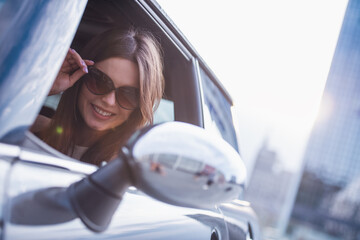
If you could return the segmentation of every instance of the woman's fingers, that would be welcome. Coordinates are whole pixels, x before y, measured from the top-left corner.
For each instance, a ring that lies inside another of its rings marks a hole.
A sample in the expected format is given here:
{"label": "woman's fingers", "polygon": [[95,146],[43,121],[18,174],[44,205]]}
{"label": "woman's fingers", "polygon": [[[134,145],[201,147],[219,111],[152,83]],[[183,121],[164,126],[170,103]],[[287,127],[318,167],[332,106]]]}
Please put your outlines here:
{"label": "woman's fingers", "polygon": [[[68,74],[70,75],[75,72],[75,71],[79,69],[78,63],[73,59],[70,60],[72,61],[68,60],[66,66],[64,63],[61,70],[64,72],[70,73]],[[94,65],[94,62],[91,60],[84,60],[85,64],[88,66]],[[81,67],[81,68],[83,72],[83,67]]]}
{"label": "woman's fingers", "polygon": [[87,66],[88,65],[89,66],[94,65],[94,61],[90,60],[84,60]]}
{"label": "woman's fingers", "polygon": [[72,58],[72,52],[70,47],[65,58],[65,60],[68,60]]}
{"label": "woman's fingers", "polygon": [[79,54],[75,50],[70,48],[68,51],[64,61],[52,86],[49,95],[57,94],[58,93],[64,91],[70,87],[85,74],[89,72],[87,66],[94,65],[94,62],[90,60],[83,60]]}
{"label": "woman's fingers", "polygon": [[71,49],[69,50],[72,55],[73,59],[74,59],[78,66],[84,73],[88,73],[88,71],[87,66],[85,62],[81,57],[74,49]]}
{"label": "woman's fingers", "polygon": [[70,64],[77,64],[76,60],[72,58],[68,58],[70,59],[67,59],[67,63]]}
{"label": "woman's fingers", "polygon": [[70,83],[70,87],[71,86],[84,75],[87,74],[82,70],[84,69],[79,69],[77,70],[72,74],[69,76]]}
{"label": "woman's fingers", "polygon": [[[72,85],[84,75],[85,75],[84,70],[80,68],[81,69],[76,70],[74,73],[69,76],[70,84]],[[94,65],[94,62],[91,60],[85,60],[83,61],[87,64],[86,65],[92,66],[90,65]]]}
{"label": "woman's fingers", "polygon": [[89,72],[87,66],[95,65],[93,64],[95,63],[91,60],[83,60],[79,54],[73,49],[70,48],[66,57],[67,65],[68,66],[63,66],[63,70],[69,72],[69,76],[70,86],[71,86],[85,74]]}
{"label": "woman's fingers", "polygon": [[64,66],[62,66],[61,71],[67,73],[68,72],[72,72],[74,68],[72,66],[68,65]]}
{"label": "woman's fingers", "polygon": [[[79,68],[78,64],[73,58],[72,60],[67,62],[67,65],[70,66],[75,69]],[[90,60],[84,60],[85,64],[88,66],[94,65],[94,62]]]}
{"label": "woman's fingers", "polygon": [[62,68],[61,66],[61,71],[65,73],[72,74],[75,70],[79,69],[78,65],[77,63],[73,63],[71,64],[68,62],[67,64],[63,64]]}

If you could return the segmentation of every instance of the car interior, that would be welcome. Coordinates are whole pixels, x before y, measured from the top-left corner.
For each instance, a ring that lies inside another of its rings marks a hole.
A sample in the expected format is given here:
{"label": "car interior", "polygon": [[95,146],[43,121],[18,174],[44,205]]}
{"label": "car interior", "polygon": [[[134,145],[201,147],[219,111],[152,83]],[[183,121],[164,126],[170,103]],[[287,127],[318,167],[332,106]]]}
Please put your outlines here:
{"label": "car interior", "polygon": [[[161,11],[160,6],[152,7],[148,7],[156,3],[147,0],[145,5],[143,1],[134,1],[126,0],[122,1],[110,0],[89,0],[75,36],[71,45],[72,48],[79,52],[93,36],[112,28],[128,29],[132,27],[143,29],[152,32],[159,42],[162,48],[164,65],[165,91],[159,107],[155,113],[154,120],[154,124],[169,121],[180,121],[189,123],[203,127],[203,118],[202,114],[200,90],[199,82],[197,78],[195,62],[193,55],[189,52],[187,46],[188,42],[183,40],[184,38],[181,33],[171,21],[164,12],[154,14],[154,11]],[[58,152],[45,144],[29,132],[23,146],[33,149],[44,151],[50,154],[59,156]],[[50,117],[54,114],[61,95],[47,96],[47,98],[39,114]],[[64,155],[60,154],[63,159]]]}
{"label": "car interior", "polygon": [[[174,36],[170,36],[171,33],[162,19],[153,19],[150,13],[151,9],[146,9],[140,2],[132,1],[118,1],[108,0],[104,1],[94,0],[90,0],[88,3],[80,24],[71,46],[79,52],[84,45],[94,36],[102,32],[112,28],[128,29],[132,27],[144,29],[152,32],[159,42],[163,50],[164,64],[165,92],[162,103],[157,112],[155,117],[156,123],[175,120],[191,123],[202,127],[202,119],[200,105],[199,87],[196,78],[192,58],[180,41]],[[43,114],[47,114],[56,104],[56,96],[47,100],[47,107],[41,110]],[[162,25],[158,24],[159,21]]]}

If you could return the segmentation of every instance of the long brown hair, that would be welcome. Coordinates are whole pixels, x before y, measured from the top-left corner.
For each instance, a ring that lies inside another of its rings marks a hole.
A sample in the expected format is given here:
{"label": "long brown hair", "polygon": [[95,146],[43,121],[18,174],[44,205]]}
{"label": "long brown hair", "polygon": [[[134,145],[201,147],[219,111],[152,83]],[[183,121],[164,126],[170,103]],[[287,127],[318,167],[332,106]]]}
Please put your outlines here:
{"label": "long brown hair", "polygon": [[[99,165],[103,161],[110,161],[116,154],[120,148],[137,128],[153,123],[153,113],[157,108],[163,93],[164,85],[164,81],[162,72],[163,64],[161,50],[159,44],[152,34],[146,31],[131,29],[125,32],[120,31],[117,29],[112,29],[100,34],[92,39],[83,49],[79,54],[85,59],[89,59],[98,62],[113,57],[120,57],[131,61],[137,64],[139,71],[140,81],[140,107],[132,112],[128,119],[122,124],[113,129],[111,129],[92,145],[88,149],[79,160]],[[77,129],[81,129],[79,124],[85,124],[77,108],[77,102],[79,93],[82,83],[81,79],[63,93],[56,111],[49,128],[38,134],[46,143],[65,154],[73,153],[76,142]]]}

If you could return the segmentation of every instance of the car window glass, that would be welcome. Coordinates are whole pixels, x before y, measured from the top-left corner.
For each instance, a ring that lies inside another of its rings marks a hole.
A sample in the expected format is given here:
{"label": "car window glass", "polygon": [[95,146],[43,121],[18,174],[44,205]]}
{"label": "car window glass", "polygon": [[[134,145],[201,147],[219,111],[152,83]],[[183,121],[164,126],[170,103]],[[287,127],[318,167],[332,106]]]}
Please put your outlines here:
{"label": "car window glass", "polygon": [[205,127],[220,134],[224,140],[225,140],[230,144],[238,151],[238,145],[235,130],[234,131],[231,109],[231,104],[227,100],[220,90],[209,77],[204,70],[200,67],[200,74],[203,88],[204,100],[205,105],[204,108],[204,117]]}
{"label": "car window glass", "polygon": [[45,117],[52,118],[56,110],[60,100],[61,96],[61,94],[57,94],[57,95],[48,96],[45,101],[42,108],[41,107],[40,115],[47,116]]}
{"label": "car window glass", "polygon": [[174,121],[174,102],[169,100],[163,99],[162,99],[159,106],[154,115],[154,124],[165,122]]}
{"label": "car window glass", "polygon": [[51,108],[55,110],[57,107],[61,97],[61,94],[57,94],[57,95],[48,96],[45,101],[44,106],[50,107]]}

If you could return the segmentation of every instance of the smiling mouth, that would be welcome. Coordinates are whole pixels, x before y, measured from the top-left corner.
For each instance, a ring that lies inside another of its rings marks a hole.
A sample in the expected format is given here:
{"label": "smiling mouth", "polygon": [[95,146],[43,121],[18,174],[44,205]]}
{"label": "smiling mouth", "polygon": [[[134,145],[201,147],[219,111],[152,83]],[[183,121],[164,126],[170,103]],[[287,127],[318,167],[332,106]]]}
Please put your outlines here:
{"label": "smiling mouth", "polygon": [[92,104],[92,106],[95,111],[95,112],[104,117],[111,117],[109,116],[116,115],[110,112],[105,111],[102,109],[101,109],[98,107]]}

